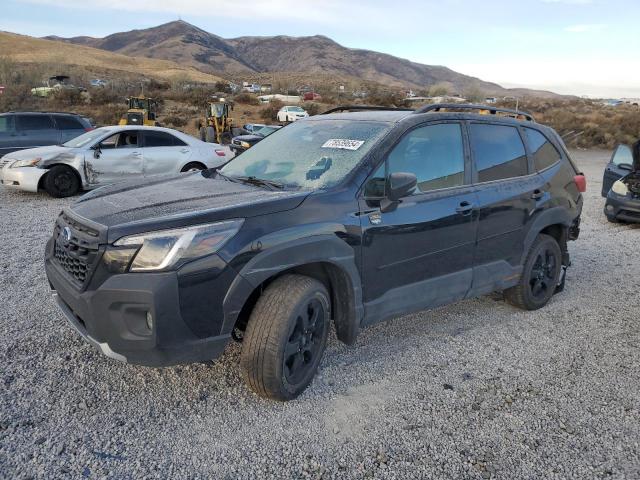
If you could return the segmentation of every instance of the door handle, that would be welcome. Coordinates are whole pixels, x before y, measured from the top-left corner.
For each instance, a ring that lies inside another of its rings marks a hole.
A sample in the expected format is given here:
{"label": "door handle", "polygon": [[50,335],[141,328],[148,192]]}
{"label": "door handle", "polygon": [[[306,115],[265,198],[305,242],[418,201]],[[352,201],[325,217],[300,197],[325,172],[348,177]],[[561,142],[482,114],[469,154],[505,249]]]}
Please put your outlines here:
{"label": "door handle", "polygon": [[471,203],[467,201],[462,201],[456,209],[456,212],[461,214],[463,215],[467,215],[471,213],[474,207],[475,206]]}
{"label": "door handle", "polygon": [[137,157],[141,156],[141,153],[139,152],[132,152],[132,156],[136,156]]}
{"label": "door handle", "polygon": [[186,148],[184,148],[180,150],[180,153],[189,153],[190,150]]}
{"label": "door handle", "polygon": [[537,200],[541,199],[545,194],[545,192],[541,190],[537,189],[532,193],[531,197],[532,199]]}

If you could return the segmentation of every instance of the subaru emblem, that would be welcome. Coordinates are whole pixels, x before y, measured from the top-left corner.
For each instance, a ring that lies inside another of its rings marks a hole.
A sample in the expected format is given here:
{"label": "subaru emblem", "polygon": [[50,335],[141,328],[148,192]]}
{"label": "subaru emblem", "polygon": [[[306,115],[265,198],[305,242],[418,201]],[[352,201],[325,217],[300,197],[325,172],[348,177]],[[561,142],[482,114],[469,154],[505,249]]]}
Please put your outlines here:
{"label": "subaru emblem", "polygon": [[71,241],[72,237],[72,233],[70,228],[67,226],[63,228],[62,233],[62,238],[65,243],[66,244],[67,244]]}

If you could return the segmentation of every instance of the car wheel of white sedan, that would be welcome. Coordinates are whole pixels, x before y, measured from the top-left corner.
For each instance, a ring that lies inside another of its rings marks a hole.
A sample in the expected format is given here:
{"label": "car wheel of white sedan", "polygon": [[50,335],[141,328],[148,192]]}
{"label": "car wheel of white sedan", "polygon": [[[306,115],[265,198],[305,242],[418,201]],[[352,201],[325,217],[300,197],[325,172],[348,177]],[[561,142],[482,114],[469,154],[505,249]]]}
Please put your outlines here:
{"label": "car wheel of white sedan", "polygon": [[200,171],[206,169],[206,166],[201,163],[197,162],[191,162],[187,164],[181,169],[181,172],[191,172]]}

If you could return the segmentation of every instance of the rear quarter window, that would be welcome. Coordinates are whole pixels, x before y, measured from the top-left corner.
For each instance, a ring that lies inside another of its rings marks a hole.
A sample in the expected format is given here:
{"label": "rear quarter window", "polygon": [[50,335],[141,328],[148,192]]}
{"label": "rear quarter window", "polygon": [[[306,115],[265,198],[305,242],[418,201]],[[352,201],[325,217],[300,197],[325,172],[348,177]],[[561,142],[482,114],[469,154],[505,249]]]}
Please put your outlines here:
{"label": "rear quarter window", "polygon": [[471,124],[470,129],[472,150],[476,165],[479,183],[523,176],[528,174],[528,163],[525,148],[517,128],[505,125],[483,124]]}
{"label": "rear quarter window", "polygon": [[547,168],[561,160],[561,156],[556,148],[543,134],[536,130],[529,128],[524,128],[530,150],[533,156],[536,171],[540,171]]}
{"label": "rear quarter window", "polygon": [[54,116],[55,124],[56,122],[56,127],[60,130],[84,130],[84,127],[81,122],[77,118],[70,116]]}

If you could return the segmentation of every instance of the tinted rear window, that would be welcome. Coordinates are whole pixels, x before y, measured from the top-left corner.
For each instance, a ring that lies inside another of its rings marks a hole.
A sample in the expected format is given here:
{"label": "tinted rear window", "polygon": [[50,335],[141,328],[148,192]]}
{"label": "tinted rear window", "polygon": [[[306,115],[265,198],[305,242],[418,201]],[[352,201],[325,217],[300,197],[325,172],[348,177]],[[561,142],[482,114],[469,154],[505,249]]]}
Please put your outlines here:
{"label": "tinted rear window", "polygon": [[509,126],[485,124],[471,124],[471,143],[478,174],[478,182],[484,182],[510,178],[527,175],[528,171],[527,159],[524,146],[517,128]]}
{"label": "tinted rear window", "polygon": [[36,130],[55,129],[51,118],[49,115],[16,115],[17,123],[17,129],[21,131],[30,130]]}
{"label": "tinted rear window", "polygon": [[165,132],[151,131],[144,131],[144,147],[159,147],[178,146],[182,146],[187,145],[181,140],[180,140],[174,136]]}
{"label": "tinted rear window", "polygon": [[544,135],[536,130],[529,128],[525,128],[525,130],[529,147],[533,155],[536,171],[540,171],[554,164],[561,159],[561,155],[555,147],[549,141]]}
{"label": "tinted rear window", "polygon": [[77,118],[70,116],[54,116],[57,128],[61,130],[84,130],[84,127],[81,122]]}

